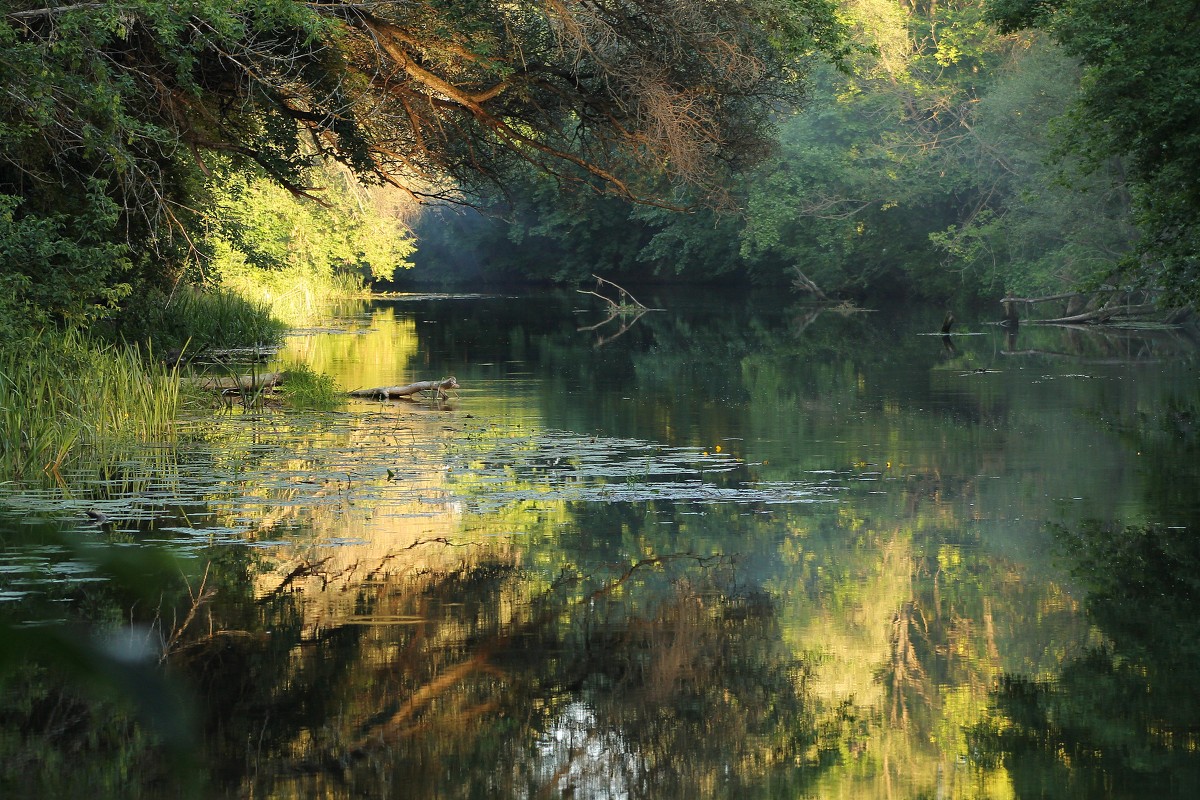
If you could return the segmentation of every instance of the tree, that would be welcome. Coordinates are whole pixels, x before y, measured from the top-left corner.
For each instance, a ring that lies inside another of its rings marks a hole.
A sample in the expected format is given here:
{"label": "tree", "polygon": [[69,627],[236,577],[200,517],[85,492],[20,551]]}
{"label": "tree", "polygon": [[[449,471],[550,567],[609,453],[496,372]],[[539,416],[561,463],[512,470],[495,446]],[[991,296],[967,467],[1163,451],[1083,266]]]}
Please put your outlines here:
{"label": "tree", "polygon": [[1200,72],[1197,68],[1197,39],[1200,35],[1200,7],[1192,0],[991,0],[989,14],[1005,31],[1031,27],[1043,28],[1084,66],[1081,95],[1071,110],[1065,146],[1097,170],[1114,157],[1124,158],[1140,238],[1135,255],[1126,261],[1126,273],[1137,282],[1165,288],[1168,302],[1200,304],[1200,186],[1194,177],[1200,173]]}
{"label": "tree", "polygon": [[[983,21],[980,4],[967,1],[917,5],[907,12],[891,0],[855,0],[842,4],[842,16],[855,40],[840,69],[822,68],[812,73],[813,90],[802,113],[779,115],[779,140],[770,158],[741,181],[729,181],[728,190],[745,215],[699,212],[682,216],[646,206],[625,213],[616,203],[587,203],[586,220],[540,189],[522,192],[519,185],[496,205],[511,208],[510,243],[497,235],[478,245],[471,267],[496,274],[499,268],[498,239],[509,253],[513,242],[524,249],[509,260],[524,270],[535,252],[539,263],[554,263],[554,279],[582,279],[599,268],[606,275],[637,277],[649,274],[707,280],[734,275],[761,283],[792,283],[798,272],[829,292],[909,293],[944,298],[993,289],[995,267],[948,269],[930,246],[929,234],[973,218],[992,194],[991,173],[981,175],[967,121],[995,65],[1013,53],[1012,37],[1001,37]],[[693,205],[682,198],[675,205]]]}
{"label": "tree", "polygon": [[979,3],[956,0],[950,2],[898,4],[884,0],[852,0],[844,5],[858,48],[844,74],[831,74],[821,83],[824,100],[815,111],[796,115],[785,123],[780,157],[751,192],[747,203],[752,212],[742,243],[743,254],[752,261],[791,265],[827,291],[866,290],[892,296],[902,291],[941,299],[993,289],[994,278],[989,271],[950,269],[929,247],[929,234],[973,218],[992,196],[988,172],[981,173],[974,157],[969,120],[997,65],[1010,57],[1013,45],[983,22]]}
{"label": "tree", "polygon": [[933,238],[954,263],[982,275],[995,272],[1006,294],[1034,297],[1097,287],[1112,281],[1122,259],[1131,252],[1135,236],[1130,218],[1129,198],[1121,177],[1121,165],[1115,158],[1099,168],[1083,169],[1078,156],[1054,157],[1062,114],[1079,94],[1079,64],[1044,35],[1028,36],[1028,48],[996,74],[990,87],[963,122],[969,132],[968,167],[983,189],[980,194],[985,201],[977,211]]}
{"label": "tree", "polygon": [[[80,213],[80,197],[97,198],[83,213],[96,224],[117,212],[112,241],[124,246],[149,275],[202,250],[193,237],[203,210],[193,202],[198,179],[217,153],[263,172],[297,195],[320,198],[319,188],[308,184],[308,168],[319,158],[342,162],[365,180],[401,186],[416,198],[457,197],[519,163],[627,196],[644,198],[643,172],[695,184],[714,197],[719,195],[723,170],[751,162],[765,153],[773,110],[801,98],[807,61],[842,52],[842,36],[832,0],[643,0],[379,3],[222,0],[109,0],[45,6],[25,0],[0,2],[0,76],[7,90],[0,102],[0,191],[17,227],[30,230],[27,218],[53,220]],[[112,292],[114,277],[95,269],[87,285],[72,293],[68,304]],[[2,272],[37,276],[45,265],[8,258]]]}

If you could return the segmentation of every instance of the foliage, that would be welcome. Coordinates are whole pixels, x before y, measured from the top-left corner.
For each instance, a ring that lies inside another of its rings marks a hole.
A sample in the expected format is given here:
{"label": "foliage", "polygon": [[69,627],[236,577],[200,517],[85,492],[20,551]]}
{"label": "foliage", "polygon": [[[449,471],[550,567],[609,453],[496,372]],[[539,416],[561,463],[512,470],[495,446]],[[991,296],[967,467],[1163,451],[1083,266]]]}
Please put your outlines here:
{"label": "foliage", "polygon": [[[860,49],[848,74],[827,76],[820,113],[794,117],[789,123],[779,161],[771,165],[765,182],[749,197],[750,219],[742,245],[745,254],[796,267],[819,285],[835,290],[856,286],[903,287],[935,298],[961,291],[962,276],[944,272],[929,255],[926,236],[935,221],[956,219],[973,188],[962,180],[960,119],[982,90],[982,73],[1002,55],[1008,45],[980,26],[974,3],[953,3],[922,6],[905,15],[893,4],[866,1],[847,4]],[[970,279],[967,290],[987,290],[987,286]]]}
{"label": "foliage", "polygon": [[991,4],[990,13],[1002,27],[1011,30],[1033,25],[1046,29],[1068,54],[1083,62],[1082,92],[1070,110],[1066,146],[1093,169],[1100,169],[1114,157],[1124,158],[1139,236],[1136,256],[1125,260],[1126,272],[1131,280],[1168,289],[1169,302],[1195,304],[1200,300],[1200,191],[1194,177],[1200,170],[1200,76],[1197,72],[1194,42],[1200,32],[1200,19],[1191,0],[1157,0],[1151,2],[1084,0],[1056,0],[1049,2],[1006,0]]}
{"label": "foliage", "polygon": [[123,279],[130,266],[127,250],[122,244],[108,239],[117,217],[115,204],[96,191],[93,181],[79,202],[72,203],[70,209],[46,214],[29,213],[23,198],[0,192],[0,309],[7,312],[0,324],[0,342],[33,330],[54,319],[85,323],[108,314],[131,289]]}
{"label": "foliage", "polygon": [[264,176],[235,171],[209,183],[209,243],[216,253],[209,269],[219,283],[237,282],[248,271],[262,273],[292,271],[291,279],[307,274],[319,282],[359,284],[366,280],[389,281],[397,270],[411,266],[407,259],[414,249],[411,234],[401,217],[403,206],[394,189],[361,186],[347,170],[329,168],[313,172],[321,181],[320,202],[298,198]]}
{"label": "foliage", "polygon": [[[57,319],[91,319],[130,292],[129,284],[169,287],[211,255],[199,232],[207,221],[239,205],[238,190],[252,201],[229,218],[220,235],[254,263],[284,256],[280,231],[309,246],[315,260],[370,266],[385,275],[398,263],[390,229],[366,230],[380,218],[365,214],[360,222],[372,246],[354,245],[340,223],[287,230],[297,213],[262,216],[271,192],[256,181],[265,176],[295,196],[319,197],[311,169],[319,160],[337,163],[367,183],[397,186],[411,198],[461,196],[482,183],[501,180],[513,165],[524,165],[631,197],[653,188],[638,181],[646,170],[720,191],[724,169],[761,158],[776,107],[798,99],[806,66],[817,58],[837,58],[843,50],[842,31],[830,0],[746,0],[715,5],[697,0],[583,4],[553,2],[380,4],[165,0],[44,6],[8,0],[0,8],[0,79],[8,89],[0,102],[0,278],[7,305]],[[203,183],[213,178],[224,183],[206,208]]]}
{"label": "foliage", "polygon": [[613,276],[636,274],[645,270],[638,253],[650,236],[646,227],[630,219],[630,205],[617,198],[599,195],[587,189],[561,189],[553,179],[524,170],[513,173],[503,194],[496,193],[483,207],[483,218],[470,210],[430,209],[421,214],[413,227],[420,243],[414,258],[419,279],[449,278],[458,282],[473,275],[495,282],[578,282],[599,271]]}
{"label": "foliage", "polygon": [[[856,49],[842,62],[843,70],[818,69],[809,105],[803,113],[781,114],[778,146],[758,170],[724,187],[742,209],[742,214],[676,213],[653,207],[631,209],[585,198],[560,201],[538,184],[512,183],[490,205],[509,215],[508,242],[496,246],[496,233],[484,230],[476,261],[491,271],[502,263],[528,263],[532,253],[559,268],[546,276],[575,281],[597,271],[610,276],[656,275],[705,281],[733,275],[772,285],[791,281],[798,271],[829,291],[892,293],[900,291],[938,298],[991,291],[999,283],[994,270],[946,269],[930,246],[929,235],[969,217],[991,188],[978,174],[965,120],[985,87],[986,75],[1010,53],[1013,44],[984,25],[978,5],[970,2],[929,5],[904,15],[893,3],[867,1],[844,4],[843,17],[854,32]],[[703,195],[675,194],[673,206],[695,209],[703,206]],[[424,247],[426,228],[417,226]]]}
{"label": "foliage", "polygon": [[140,349],[125,345],[102,347],[74,328],[63,333],[46,331],[0,351],[0,473],[7,479],[35,482],[53,479],[61,483],[64,468],[83,459],[102,460],[128,441],[149,441],[171,434],[179,404],[177,377],[149,364]]}
{"label": "foliage", "polygon": [[[811,281],[828,292],[889,298],[902,294],[955,302],[1000,294],[1053,294],[1127,280],[1136,258],[1144,281],[1173,283],[1181,301],[1196,248],[1181,215],[1194,182],[1180,177],[1195,172],[1183,156],[1161,171],[1169,187],[1151,190],[1124,154],[1140,116],[1181,120],[1166,151],[1190,149],[1189,69],[1156,64],[1154,70],[1174,69],[1172,77],[1144,90],[1128,83],[1141,67],[1130,55],[1128,74],[1100,75],[1061,27],[1051,27],[1057,42],[1045,34],[1001,32],[989,25],[979,2],[915,4],[906,10],[889,0],[856,0],[842,4],[854,45],[838,69],[819,69],[804,113],[781,115],[778,148],[755,172],[725,187],[743,214],[673,214],[654,206],[631,209],[587,197],[562,200],[535,179],[511,182],[486,205],[506,215],[508,226],[438,221],[418,227],[431,252],[418,254],[418,263],[468,263],[471,276],[513,276],[528,272],[549,280],[581,281],[594,271],[628,280],[641,277],[711,280],[732,276],[767,283]],[[1156,5],[1138,12],[1146,54],[1160,35],[1187,42],[1186,32],[1156,15],[1182,20]],[[1121,111],[1130,131],[1105,133],[1112,127],[1103,115],[1081,116],[1083,108],[1116,108],[1135,97],[1159,97],[1161,107]],[[1175,227],[1161,227],[1152,254],[1145,231],[1154,217]],[[448,261],[440,244],[443,225],[458,254]],[[1086,4],[1031,4],[1044,17],[1053,8],[1083,8]],[[1153,141],[1167,142],[1169,121],[1154,126]],[[674,206],[697,206],[699,198],[676,194]],[[1100,86],[1123,93],[1120,102],[1104,101]]]}
{"label": "foliage", "polygon": [[158,290],[149,290],[128,306],[115,331],[128,340],[148,344],[153,351],[164,354],[172,350],[183,350],[195,354],[209,348],[235,348],[276,345],[280,342],[286,329],[284,323],[277,319],[268,305],[247,298],[241,293],[226,289],[201,289],[185,284],[170,295]]}
{"label": "foliage", "polygon": [[289,406],[296,408],[326,410],[336,408],[345,403],[345,394],[330,375],[316,373],[308,364],[295,364],[286,369],[283,382],[282,391]]}
{"label": "foliage", "polygon": [[1054,294],[1074,288],[1090,288],[1112,280],[1122,257],[1130,251],[1133,241],[1128,194],[1121,183],[1121,165],[1113,160],[1084,173],[1076,156],[1051,157],[1063,148],[1055,132],[1062,127],[1061,113],[1078,96],[1077,64],[1044,38],[1033,37],[1018,59],[997,72],[995,82],[972,111],[968,123],[978,169],[989,198],[985,206],[945,232],[932,234],[935,244],[964,269],[994,274],[1006,293],[1032,297]]}

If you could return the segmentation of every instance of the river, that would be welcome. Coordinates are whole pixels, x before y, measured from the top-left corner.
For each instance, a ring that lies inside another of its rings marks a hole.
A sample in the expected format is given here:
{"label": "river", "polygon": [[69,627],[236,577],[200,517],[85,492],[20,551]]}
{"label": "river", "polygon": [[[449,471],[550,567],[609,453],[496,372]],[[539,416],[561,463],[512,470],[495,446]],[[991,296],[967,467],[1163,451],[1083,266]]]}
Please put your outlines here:
{"label": "river", "polygon": [[[279,364],[305,363],[351,389],[456,376],[460,387],[443,400],[353,401],[337,411],[192,411],[176,438],[57,490],[5,492],[13,513],[66,518],[79,536],[106,536],[128,548],[165,549],[188,566],[188,590],[178,611],[143,622],[195,704],[203,797],[730,798],[1191,798],[1200,786],[1200,545],[1200,351],[1191,330],[1006,329],[964,309],[950,337],[937,334],[944,308],[901,311],[815,308],[770,295],[662,293],[641,298],[658,311],[608,320],[597,299],[575,293],[404,296],[361,303],[287,339]],[[100,576],[70,548],[9,543],[0,566],[0,597],[14,607],[37,598],[79,604]],[[100,785],[129,789],[127,774],[105,767]],[[81,514],[85,508],[108,518],[103,531]]]}

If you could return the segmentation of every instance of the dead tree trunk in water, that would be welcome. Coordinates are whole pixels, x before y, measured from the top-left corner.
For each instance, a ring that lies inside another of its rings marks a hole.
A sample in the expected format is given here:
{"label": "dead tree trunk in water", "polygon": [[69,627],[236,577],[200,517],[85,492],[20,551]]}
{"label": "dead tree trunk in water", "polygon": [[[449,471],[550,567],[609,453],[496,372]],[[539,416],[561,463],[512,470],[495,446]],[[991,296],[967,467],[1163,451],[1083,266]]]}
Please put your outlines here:
{"label": "dead tree trunk in water", "polygon": [[406,398],[418,393],[428,391],[436,391],[439,398],[446,398],[446,389],[455,389],[460,387],[455,378],[451,376],[437,381],[423,381],[401,386],[379,387],[353,390],[347,394],[351,396],[386,400],[396,398]]}
{"label": "dead tree trunk in water", "polygon": [[829,301],[828,297],[818,285],[804,274],[798,267],[794,266],[790,268],[793,276],[793,287],[807,291],[823,301]]}
{"label": "dead tree trunk in water", "polygon": [[1009,328],[1016,328],[1019,324],[1019,318],[1015,302],[1010,300],[1003,303],[1004,312],[1004,316],[1000,324]]}
{"label": "dead tree trunk in water", "polygon": [[1018,322],[1016,306],[1023,303],[1030,316],[1038,307],[1045,308],[1050,304],[1050,316],[1046,318],[1025,317],[1026,324],[1098,324],[1128,322],[1164,322],[1168,324],[1178,323],[1185,315],[1178,310],[1161,307],[1155,300],[1161,293],[1156,290],[1120,290],[1111,288],[1087,292],[1076,292],[1033,298],[1005,297],[1001,301],[1005,310],[1003,324],[1014,325]]}

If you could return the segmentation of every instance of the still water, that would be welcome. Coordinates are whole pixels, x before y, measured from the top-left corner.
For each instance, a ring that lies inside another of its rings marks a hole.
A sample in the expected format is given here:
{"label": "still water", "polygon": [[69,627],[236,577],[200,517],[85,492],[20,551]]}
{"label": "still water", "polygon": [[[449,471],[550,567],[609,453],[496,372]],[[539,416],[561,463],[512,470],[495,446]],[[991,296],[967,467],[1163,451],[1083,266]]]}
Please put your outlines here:
{"label": "still water", "polygon": [[[191,414],[178,440],[65,491],[19,492],[3,500],[20,514],[67,514],[82,535],[105,535],[132,547],[164,546],[191,565],[184,603],[150,623],[172,671],[198,700],[203,797],[606,798],[1190,798],[1200,791],[1200,370],[1195,335],[1187,330],[1084,331],[1026,326],[1013,333],[966,312],[950,338],[936,334],[943,313],[824,311],[762,296],[640,298],[663,310],[606,322],[602,307],[583,294],[409,297],[365,303],[290,337],[278,362],[308,364],[350,389],[458,377],[448,400],[354,402],[332,413],[273,410]],[[10,603],[41,594],[75,600],[90,577],[88,564],[38,548],[10,549],[3,561]],[[111,769],[101,783],[154,791]],[[79,515],[84,506],[110,518],[104,534]],[[39,574],[72,584],[72,591],[43,587]]]}

